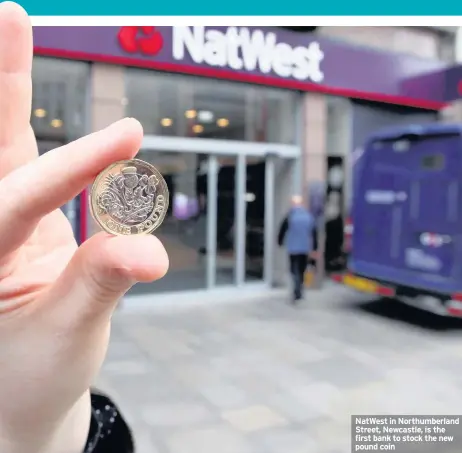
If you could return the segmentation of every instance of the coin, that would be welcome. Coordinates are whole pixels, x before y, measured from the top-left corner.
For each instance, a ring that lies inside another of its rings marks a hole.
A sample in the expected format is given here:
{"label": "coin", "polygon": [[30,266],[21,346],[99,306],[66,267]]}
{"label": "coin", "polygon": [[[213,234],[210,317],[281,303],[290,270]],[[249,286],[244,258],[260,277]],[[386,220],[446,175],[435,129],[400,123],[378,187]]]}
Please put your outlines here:
{"label": "coin", "polygon": [[91,189],[89,200],[91,214],[103,230],[115,235],[125,235],[148,234],[154,231],[162,224],[168,208],[169,196],[167,185],[161,174],[153,165],[138,159],[115,162],[102,171],[96,178]]}

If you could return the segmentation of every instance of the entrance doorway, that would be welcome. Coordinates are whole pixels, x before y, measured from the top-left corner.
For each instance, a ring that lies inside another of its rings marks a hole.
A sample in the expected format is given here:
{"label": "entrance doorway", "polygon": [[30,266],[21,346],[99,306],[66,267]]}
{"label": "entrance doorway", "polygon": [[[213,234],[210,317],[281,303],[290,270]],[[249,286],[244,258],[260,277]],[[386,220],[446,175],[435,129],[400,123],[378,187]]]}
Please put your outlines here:
{"label": "entrance doorway", "polygon": [[[169,271],[163,279],[153,284],[138,284],[129,292],[129,296],[151,296],[156,294],[214,289],[257,285],[270,287],[273,281],[276,226],[278,216],[275,212],[275,192],[281,187],[290,187],[289,191],[294,190],[295,170],[299,155],[298,146],[207,139],[146,136],[138,157],[153,164],[163,175],[169,188],[169,208],[163,224],[155,233],[167,250],[170,261]],[[294,172],[288,172],[285,181],[275,180],[280,161],[290,165]]]}

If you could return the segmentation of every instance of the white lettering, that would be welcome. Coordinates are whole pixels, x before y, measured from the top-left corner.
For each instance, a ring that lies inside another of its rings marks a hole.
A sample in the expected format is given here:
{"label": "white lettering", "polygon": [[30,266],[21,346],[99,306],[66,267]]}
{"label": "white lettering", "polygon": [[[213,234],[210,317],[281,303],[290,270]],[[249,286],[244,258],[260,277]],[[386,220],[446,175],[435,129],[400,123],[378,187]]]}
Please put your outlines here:
{"label": "white lettering", "polygon": [[428,255],[423,250],[409,248],[405,250],[405,261],[407,266],[412,268],[435,272],[439,271],[442,267],[441,261],[437,258],[433,256]]}
{"label": "white lettering", "polygon": [[211,29],[206,31],[201,25],[192,27],[173,27],[173,45],[172,49],[173,59],[182,60],[188,55],[197,64],[205,63],[211,66],[220,67],[229,67],[235,70],[258,71],[264,74],[273,73],[280,77],[287,78],[292,77],[298,80],[310,80],[316,83],[323,82],[324,76],[321,67],[321,63],[324,58],[324,54],[321,49],[319,43],[313,42],[306,47],[300,46],[293,48],[287,43],[278,43],[276,34],[271,32],[266,33],[261,30],[250,31],[247,27],[228,27],[226,33]]}
{"label": "white lettering", "polygon": [[173,27],[173,39],[172,50],[173,58],[177,60],[182,60],[185,56],[185,48],[195,63],[202,63],[204,59],[203,51],[204,49],[204,27],[201,26],[191,27]]}
{"label": "white lettering", "polygon": [[366,191],[365,197],[366,201],[371,204],[390,204],[394,203],[395,199],[395,192],[391,191],[372,190],[367,192]]}
{"label": "white lettering", "polygon": [[228,63],[229,67],[235,70],[241,70],[243,67],[243,62],[239,55],[240,44],[241,42],[240,36],[237,27],[229,27],[227,32],[228,44]]}
{"label": "white lettering", "polygon": [[319,83],[324,80],[324,74],[321,69],[321,62],[324,58],[324,53],[321,49],[318,42],[312,42],[306,49],[302,47],[298,47],[298,49],[301,49],[304,59],[298,67],[300,74],[294,73],[294,77],[300,79],[305,79],[309,77],[313,82]]}
{"label": "white lettering", "polygon": [[276,42],[276,35],[273,33],[269,33],[265,36],[261,30],[257,30],[250,35],[250,31],[246,28],[242,27],[240,30],[241,44],[241,50],[244,62],[244,66],[247,71],[251,71],[258,69],[265,74],[270,72],[272,68],[272,58]]}
{"label": "white lettering", "polygon": [[204,34],[207,40],[204,46],[204,61],[208,64],[212,66],[217,66],[222,67],[226,66],[227,62],[227,44],[226,39],[224,34],[218,31],[214,30],[209,30]]}
{"label": "white lettering", "polygon": [[281,77],[289,77],[292,75],[293,69],[292,65],[293,55],[292,55],[294,51],[289,45],[284,43],[280,43],[275,46],[274,55],[273,69],[276,74]]}

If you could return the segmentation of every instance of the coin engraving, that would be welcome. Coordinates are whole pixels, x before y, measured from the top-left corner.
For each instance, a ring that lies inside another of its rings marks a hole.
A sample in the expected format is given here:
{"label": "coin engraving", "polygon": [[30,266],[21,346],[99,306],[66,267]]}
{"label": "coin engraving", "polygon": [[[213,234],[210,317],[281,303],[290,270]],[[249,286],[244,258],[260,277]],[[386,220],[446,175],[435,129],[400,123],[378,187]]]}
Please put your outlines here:
{"label": "coin engraving", "polygon": [[90,201],[91,212],[98,224],[108,232],[119,235],[143,234],[152,232],[163,222],[168,206],[168,190],[164,179],[155,167],[148,163],[137,159],[129,161],[116,162],[101,172],[94,182],[91,192]]}

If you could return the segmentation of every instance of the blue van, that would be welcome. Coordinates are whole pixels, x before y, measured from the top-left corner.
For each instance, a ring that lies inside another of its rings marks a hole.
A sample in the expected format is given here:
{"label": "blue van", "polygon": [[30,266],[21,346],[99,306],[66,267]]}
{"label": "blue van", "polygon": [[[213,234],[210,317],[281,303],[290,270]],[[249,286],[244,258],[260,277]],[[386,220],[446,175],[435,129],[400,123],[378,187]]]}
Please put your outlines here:
{"label": "blue van", "polygon": [[333,278],[360,291],[394,298],[444,316],[462,316],[462,126],[443,124],[406,126],[385,130],[371,136],[367,141],[360,159],[355,163],[351,225],[352,240],[346,272]]}

